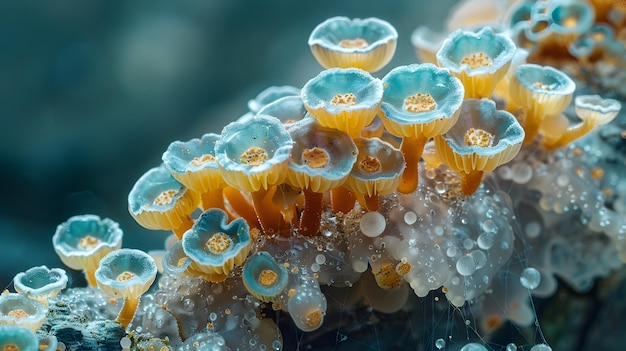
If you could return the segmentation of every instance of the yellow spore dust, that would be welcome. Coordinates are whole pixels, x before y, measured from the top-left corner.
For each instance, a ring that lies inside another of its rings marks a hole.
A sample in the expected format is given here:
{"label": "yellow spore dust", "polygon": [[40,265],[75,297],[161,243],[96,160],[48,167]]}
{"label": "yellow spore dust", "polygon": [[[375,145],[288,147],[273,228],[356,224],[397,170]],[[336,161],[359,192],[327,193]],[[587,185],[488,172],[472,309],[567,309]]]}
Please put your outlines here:
{"label": "yellow spore dust", "polygon": [[404,107],[406,111],[414,113],[419,113],[431,111],[435,109],[437,105],[435,100],[430,94],[424,93],[417,93],[407,97],[404,102]]}
{"label": "yellow spore dust", "polygon": [[396,267],[390,263],[386,263],[376,272],[374,272],[375,276],[377,282],[380,287],[388,289],[397,287],[401,285],[402,278],[396,271]]}
{"label": "yellow spore dust", "polygon": [[79,238],[78,246],[82,249],[86,250],[94,247],[98,245],[101,241],[99,238],[92,236],[88,234],[80,239]]}
{"label": "yellow spore dust", "polygon": [[328,164],[329,158],[328,153],[323,149],[318,147],[309,148],[305,149],[302,153],[302,157],[303,163],[305,163],[308,167],[313,168],[320,168],[324,167]]}
{"label": "yellow spore dust", "polygon": [[381,163],[379,159],[375,157],[371,157],[372,156],[366,156],[360,161],[358,166],[361,171],[367,173],[373,173],[379,171],[381,167]]}
{"label": "yellow spore dust", "polygon": [[212,235],[205,245],[208,250],[213,253],[218,254],[224,253],[231,246],[232,240],[225,234],[220,232]]}
{"label": "yellow spore dust", "polygon": [[494,136],[488,132],[482,129],[474,128],[470,128],[466,133],[464,137],[464,142],[467,146],[471,146],[488,147],[492,146]]}
{"label": "yellow spore dust", "polygon": [[337,94],[332,98],[331,103],[333,105],[338,106],[340,105],[351,106],[356,104],[356,96],[352,93],[347,93],[345,94]]}
{"label": "yellow spore dust", "polygon": [[353,49],[364,48],[368,46],[369,45],[367,41],[361,38],[357,38],[355,39],[344,39],[339,42],[339,46],[345,48]]}
{"label": "yellow spore dust", "polygon": [[323,314],[321,310],[316,310],[314,311],[309,313],[306,317],[306,325],[311,328],[314,328],[319,326],[322,322],[323,318]]}
{"label": "yellow spore dust", "polygon": [[8,344],[4,346],[3,347],[2,351],[18,351],[20,350],[18,346],[14,344]]}
{"label": "yellow spore dust", "polygon": [[195,167],[199,167],[203,165],[204,164],[211,162],[216,162],[216,158],[212,155],[208,154],[203,154],[203,155],[199,157],[195,157],[190,161],[190,165],[194,166]]}
{"label": "yellow spore dust", "polygon": [[30,316],[27,312],[22,309],[13,309],[7,313],[7,316],[14,317],[12,318],[18,319],[25,318]]}
{"label": "yellow spore dust", "polygon": [[401,275],[405,275],[405,274],[409,273],[410,270],[412,266],[410,262],[403,261],[403,262],[398,263],[396,266],[396,272]]}
{"label": "yellow spore dust", "polygon": [[124,271],[118,275],[117,280],[121,282],[124,282],[129,280],[136,276],[134,273],[128,271]]}
{"label": "yellow spore dust", "polygon": [[475,69],[481,67],[485,67],[492,66],[492,60],[489,56],[482,52],[476,52],[478,53],[473,53],[465,56],[460,62],[461,65],[466,64],[471,68],[469,69]]}
{"label": "yellow spore dust", "polygon": [[173,202],[175,196],[178,194],[179,190],[172,189],[161,192],[154,200],[153,203],[156,205],[160,205],[162,206],[167,205]]}
{"label": "yellow spore dust", "polygon": [[265,269],[260,272],[258,279],[259,284],[260,284],[265,287],[268,287],[273,285],[277,282],[278,278],[278,277],[277,273],[272,270],[268,269]]}
{"label": "yellow spore dust", "polygon": [[256,146],[254,146],[247,149],[240,157],[240,162],[247,165],[253,166],[257,166],[263,163],[269,159],[268,155],[265,150]]}

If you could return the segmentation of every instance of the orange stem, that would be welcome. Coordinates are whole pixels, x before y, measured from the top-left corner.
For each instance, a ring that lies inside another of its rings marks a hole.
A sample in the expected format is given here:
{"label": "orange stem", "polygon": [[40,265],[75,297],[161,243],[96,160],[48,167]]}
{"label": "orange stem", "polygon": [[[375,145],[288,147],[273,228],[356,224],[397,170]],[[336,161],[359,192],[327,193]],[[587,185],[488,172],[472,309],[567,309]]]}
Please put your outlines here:
{"label": "orange stem", "polygon": [[263,232],[267,235],[279,234],[281,232],[281,228],[285,227],[282,215],[277,207],[273,204],[273,195],[276,189],[276,185],[266,190],[264,189],[251,193],[254,207],[258,220],[261,225]]}
{"label": "orange stem", "polygon": [[177,236],[178,240],[182,240],[182,237],[184,233],[192,227],[194,223],[193,219],[189,216],[186,216],[186,218],[181,218],[184,220],[178,228],[172,229],[173,233]]}
{"label": "orange stem", "polygon": [[406,167],[402,175],[402,177],[397,189],[401,193],[407,194],[412,193],[417,189],[418,183],[418,164],[424,149],[424,147],[428,139],[422,136],[416,137],[404,137],[400,147],[405,159]]}
{"label": "orange stem", "polygon": [[340,212],[344,214],[350,212],[354,208],[354,204],[356,199],[354,194],[349,190],[342,186],[340,186],[331,190],[331,204],[334,212],[338,214]]}
{"label": "orange stem", "polygon": [[231,208],[235,211],[237,215],[245,219],[248,224],[251,228],[259,228],[259,225],[256,213],[253,206],[249,203],[247,199],[243,196],[239,190],[231,187],[226,187],[223,191],[223,195],[228,202]]}
{"label": "orange stem", "polygon": [[379,208],[380,204],[379,200],[379,196],[376,194],[374,194],[370,196],[368,195],[364,195],[364,200],[368,211],[377,211]]}
{"label": "orange stem", "polygon": [[462,190],[465,195],[471,195],[477,190],[480,185],[482,181],[483,175],[483,171],[473,171],[468,174],[462,174],[461,186]]}
{"label": "orange stem", "polygon": [[304,192],[305,205],[300,218],[299,231],[302,234],[306,236],[312,236],[318,233],[321,223],[321,217],[323,210],[323,193],[317,193],[312,191],[307,187]]}

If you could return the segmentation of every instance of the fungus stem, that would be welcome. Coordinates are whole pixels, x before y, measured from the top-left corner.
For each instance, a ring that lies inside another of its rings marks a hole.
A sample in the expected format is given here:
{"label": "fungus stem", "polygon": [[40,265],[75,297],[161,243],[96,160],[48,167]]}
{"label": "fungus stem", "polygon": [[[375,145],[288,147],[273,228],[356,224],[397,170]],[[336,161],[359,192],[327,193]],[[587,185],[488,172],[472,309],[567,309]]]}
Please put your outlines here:
{"label": "fungus stem", "polygon": [[301,214],[299,228],[299,233],[306,236],[312,236],[318,233],[320,226],[321,216],[323,209],[323,193],[318,193],[314,192],[307,187],[304,191],[304,195],[305,203],[304,208]]}
{"label": "fungus stem", "polygon": [[85,269],[84,272],[87,282],[89,287],[97,287],[97,281],[95,277],[95,271],[97,267],[92,268],[94,269]]}
{"label": "fungus stem", "polygon": [[540,120],[534,111],[526,111],[526,116],[524,121],[522,125],[523,125],[525,136],[523,144],[529,144],[533,141],[537,134],[539,130]]}
{"label": "fungus stem", "polygon": [[482,181],[484,171],[475,170],[467,174],[467,173],[462,174],[462,178],[461,183],[462,192],[466,195],[471,195],[477,190],[480,185]]}
{"label": "fungus stem", "polygon": [[416,137],[404,137],[400,147],[405,159],[406,167],[402,175],[402,177],[397,189],[400,193],[408,194],[413,192],[417,189],[418,183],[418,164],[424,149],[427,139],[423,136]]}
{"label": "fungus stem", "polygon": [[273,186],[266,190],[264,189],[251,193],[254,207],[258,220],[261,225],[263,232],[267,235],[279,234],[284,226],[284,222],[282,218],[282,215],[273,202],[273,196],[277,186]]}
{"label": "fungus stem", "polygon": [[[218,208],[223,210],[228,213],[224,205],[223,191],[220,187],[220,189],[212,190],[201,194],[202,205],[202,209],[205,210],[212,208]],[[233,216],[229,212],[229,217]],[[230,221],[234,218],[229,218]]]}
{"label": "fungus stem", "polygon": [[553,149],[568,145],[572,142],[590,132],[594,128],[594,124],[584,120],[584,121],[574,126],[568,128],[564,134],[560,138],[555,141],[551,143],[545,143],[545,147],[548,149]]}
{"label": "fungus stem", "polygon": [[126,328],[133,318],[140,301],[139,297],[135,298],[125,298],[122,307],[116,319],[117,322],[121,324]]}
{"label": "fungus stem", "polygon": [[350,212],[354,207],[354,203],[356,199],[353,193],[344,187],[342,185],[331,190],[331,202],[333,210],[336,213],[342,212],[343,214]]}
{"label": "fungus stem", "polygon": [[364,201],[366,205],[367,210],[370,211],[377,211],[379,208],[379,196],[376,194],[374,194],[370,196],[368,195],[364,195]]}
{"label": "fungus stem", "polygon": [[223,195],[226,199],[231,207],[235,212],[239,216],[245,219],[248,224],[251,228],[259,228],[258,221],[255,210],[242,194],[239,190],[231,187],[226,187],[223,191]]}
{"label": "fungus stem", "polygon": [[179,227],[172,230],[179,240],[181,240],[184,233],[192,227],[194,222],[192,218],[188,215],[180,218],[183,221]]}

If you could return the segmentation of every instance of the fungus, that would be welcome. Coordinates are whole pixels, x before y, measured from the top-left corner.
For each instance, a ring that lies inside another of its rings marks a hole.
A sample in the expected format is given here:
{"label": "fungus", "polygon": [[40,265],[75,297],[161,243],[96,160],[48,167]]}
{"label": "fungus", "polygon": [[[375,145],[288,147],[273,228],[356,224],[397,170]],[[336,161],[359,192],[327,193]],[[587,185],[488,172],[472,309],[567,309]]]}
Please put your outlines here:
{"label": "fungus", "polygon": [[550,140],[543,143],[548,147],[557,147],[564,146],[583,136],[592,130],[600,126],[610,123],[617,115],[621,109],[621,103],[614,99],[603,98],[598,95],[580,95],[575,98],[574,102],[576,115],[583,121],[573,126],[569,127],[567,118],[560,118],[561,128],[556,128],[551,125],[546,126],[545,121],[542,125],[542,130],[558,129],[563,133],[553,138],[557,140]]}
{"label": "fungus", "polygon": [[524,136],[524,131],[514,116],[506,111],[496,109],[495,101],[486,99],[466,99],[463,104],[458,122],[445,134],[434,137],[438,157],[453,170],[461,174],[462,180],[461,185],[463,193],[467,195],[473,194],[479,187],[484,173],[492,172],[496,167],[512,160],[520,150]]}
{"label": "fungus", "polygon": [[449,69],[451,73],[461,80],[465,88],[464,98],[490,98],[497,83],[506,73],[516,51],[516,47],[513,41],[505,34],[496,34],[490,27],[486,27],[477,32],[474,32],[460,29],[455,31],[445,40],[436,56],[439,65]]}
{"label": "fungus", "polygon": [[224,204],[222,191],[227,185],[223,180],[216,161],[214,148],[219,135],[211,133],[208,133],[199,138],[192,139],[186,142],[176,141],[171,143],[162,156],[162,160],[165,167],[169,170],[173,177],[185,186],[195,192],[201,194],[202,204],[202,208],[206,209],[214,207],[225,209]]}
{"label": "fungus", "polygon": [[350,136],[339,130],[322,127],[315,119],[309,118],[298,123],[289,129],[289,133],[294,141],[294,148],[289,162],[286,182],[293,187],[303,189],[305,200],[304,209],[301,215],[299,227],[299,232],[305,235],[314,235],[318,232],[323,208],[322,197],[324,192],[340,186],[344,183],[357,157],[357,149]]}
{"label": "fungus", "polygon": [[39,351],[39,344],[36,334],[28,328],[18,325],[0,325],[0,350],[5,351]]}
{"label": "fungus", "polygon": [[191,264],[191,260],[185,253],[183,249],[181,241],[176,241],[167,251],[164,257],[162,262],[163,266],[163,270],[167,273],[173,275],[186,275],[188,269]]}
{"label": "fungus", "polygon": [[346,181],[345,185],[347,189],[364,196],[367,209],[371,211],[376,211],[379,205],[378,196],[390,194],[398,187],[402,173],[405,166],[404,158],[401,152],[390,144],[377,138],[360,138],[354,140],[358,150],[358,156]]}
{"label": "fungus", "polygon": [[286,287],[288,282],[288,272],[284,265],[278,264],[268,252],[262,251],[248,258],[243,268],[242,281],[248,292],[258,299],[264,302],[269,302],[276,301],[278,297]]}
{"label": "fungus", "polygon": [[452,76],[448,70],[437,67],[431,64],[415,64],[393,68],[382,80],[385,87],[382,104],[380,109],[383,115],[382,120],[387,130],[392,134],[402,138],[401,150],[404,156],[406,164],[398,189],[402,193],[412,193],[417,188],[418,180],[417,166],[425,144],[432,137],[446,132],[456,123],[463,99],[464,89],[459,79]]}
{"label": "fungus", "polygon": [[120,249],[110,253],[103,257],[95,274],[98,286],[103,293],[112,298],[123,298],[124,302],[118,315],[116,321],[126,328],[133,318],[140,301],[141,295],[147,291],[155,280],[157,272],[157,267],[155,261],[147,254],[140,250],[132,249]]}
{"label": "fungus", "polygon": [[48,310],[46,306],[35,300],[32,300],[23,295],[16,293],[0,294],[0,325],[19,325],[27,328],[33,332],[37,331],[44,323]]}
{"label": "fungus", "polygon": [[300,96],[300,89],[289,85],[285,85],[283,86],[272,86],[265,89],[258,94],[255,98],[248,101],[247,104],[248,108],[253,114],[257,114],[263,107],[283,97],[290,96]]}
{"label": "fungus", "polygon": [[564,39],[570,41],[579,35],[588,31],[593,25],[595,18],[594,8],[590,4],[585,1],[569,1],[559,0],[551,2],[550,6],[548,10],[551,21],[550,30],[554,33],[564,36]]}
{"label": "fungus", "polygon": [[49,269],[44,264],[43,266],[35,267],[29,269],[24,272],[18,273],[13,279],[15,290],[29,298],[34,299],[46,306],[48,305],[48,298],[53,298],[57,296],[61,290],[66,287],[68,280],[66,272],[62,269],[58,268]]}
{"label": "fungus", "polygon": [[568,106],[572,99],[575,88],[575,82],[564,73],[557,69],[549,66],[542,66],[534,64],[522,64],[517,68],[513,77],[510,83],[510,94],[513,101],[523,109],[524,113],[522,124],[524,128],[526,135],[524,142],[526,144],[530,143],[538,133],[541,123],[546,117],[558,115]]}
{"label": "fungus", "polygon": [[231,187],[251,193],[254,206],[258,219],[265,233],[269,234],[279,232],[283,225],[282,217],[279,211],[271,202],[271,197],[275,190],[275,186],[284,182],[286,176],[287,162],[293,147],[293,142],[283,125],[277,118],[265,115],[257,115],[244,121],[233,122],[225,127],[215,145],[215,153],[223,178]]}
{"label": "fungus", "polygon": [[171,230],[180,238],[184,232],[193,224],[190,214],[196,209],[200,201],[198,193],[191,191],[175,179],[163,164],[149,170],[139,178],[128,195],[128,207],[130,213],[137,223],[148,229],[159,230]]}
{"label": "fungus", "polygon": [[259,110],[258,114],[266,115],[278,118],[281,122],[287,126],[305,117],[307,113],[301,98],[299,94],[296,96],[287,96],[276,100],[268,104]]}
{"label": "fungus", "polygon": [[382,82],[365,71],[354,68],[343,69],[338,68],[324,70],[306,83],[301,92],[301,97],[306,109],[322,126],[341,130],[353,137],[358,137],[363,129],[373,121],[378,111],[383,95],[383,87]]}
{"label": "fungus", "polygon": [[98,215],[84,215],[74,216],[58,226],[52,239],[53,245],[56,252],[64,264],[72,269],[84,271],[87,282],[90,287],[96,287],[96,281],[94,277],[94,273],[98,266],[100,259],[110,252],[121,248],[122,242],[123,232],[119,227],[118,223],[108,218],[101,219]]}
{"label": "fungus", "polygon": [[326,298],[320,290],[319,283],[313,278],[307,275],[303,275],[300,279],[300,284],[290,296],[287,303],[287,309],[297,327],[304,332],[309,332],[318,329],[323,323],[324,317],[326,313],[327,303]]}
{"label": "fungus", "polygon": [[370,72],[376,72],[386,65],[391,59],[395,51],[398,34],[394,27],[387,22],[377,18],[357,19],[351,19],[344,17],[332,17],[318,25],[311,33],[308,42],[314,57],[325,68],[358,68]]}
{"label": "fungus", "polygon": [[207,279],[221,281],[228,275],[235,265],[240,266],[245,260],[251,248],[250,230],[248,224],[241,218],[236,219],[229,223],[226,213],[219,209],[209,209],[200,215],[193,227],[183,235],[182,246],[185,254],[192,260],[191,268],[204,273]]}
{"label": "fungus", "polygon": [[447,33],[441,32],[435,32],[427,26],[420,26],[414,30],[411,36],[411,41],[417,56],[421,63],[426,63],[437,64],[436,54],[440,49],[442,44],[447,37]]}

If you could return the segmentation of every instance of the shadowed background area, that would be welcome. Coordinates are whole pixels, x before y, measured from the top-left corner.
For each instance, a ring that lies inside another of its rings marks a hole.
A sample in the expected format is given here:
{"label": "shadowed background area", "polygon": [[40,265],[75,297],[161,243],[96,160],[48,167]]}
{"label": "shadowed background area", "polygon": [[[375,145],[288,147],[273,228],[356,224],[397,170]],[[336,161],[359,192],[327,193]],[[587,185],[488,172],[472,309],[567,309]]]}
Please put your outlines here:
{"label": "shadowed background area", "polygon": [[[16,273],[41,264],[65,268],[52,249],[51,239],[57,225],[75,215],[92,213],[118,221],[125,234],[123,247],[147,249],[162,249],[166,233],[145,230],[136,223],[127,212],[127,194],[135,182],[146,170],[159,164],[161,156],[171,141],[195,138],[207,132],[220,132],[223,126],[246,112],[246,102],[269,85],[292,85],[300,87],[321,70],[311,54],[307,42],[311,30],[326,18],[341,15],[353,18],[380,17],[395,26],[399,34],[397,52],[391,63],[375,75],[381,77],[392,67],[417,61],[409,37],[418,24],[439,29],[454,0],[432,3],[410,0],[361,2],[357,0],[304,2],[287,0],[267,1],[215,1],[191,0],[95,1],[62,0],[56,1],[6,2],[0,3],[0,193],[2,197],[0,204],[0,285],[7,288]],[[73,271],[71,280],[83,280],[82,274]]]}

